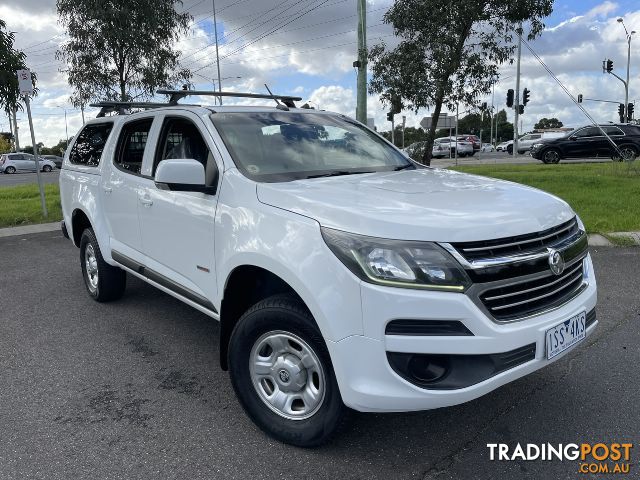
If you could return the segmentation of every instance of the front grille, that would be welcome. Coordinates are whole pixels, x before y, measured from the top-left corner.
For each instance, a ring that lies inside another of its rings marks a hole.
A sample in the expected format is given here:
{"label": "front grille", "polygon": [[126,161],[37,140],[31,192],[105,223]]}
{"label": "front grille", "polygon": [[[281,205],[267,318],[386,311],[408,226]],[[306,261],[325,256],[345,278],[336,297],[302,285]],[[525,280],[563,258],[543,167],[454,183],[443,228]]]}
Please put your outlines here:
{"label": "front grille", "polygon": [[535,233],[484,241],[456,243],[452,246],[468,261],[498,257],[506,257],[529,252],[535,251],[556,245],[565,241],[578,233],[579,229],[576,216],[572,219],[558,226]]}
{"label": "front grille", "polygon": [[557,276],[551,273],[528,280],[516,279],[512,282],[501,282],[498,286],[484,290],[479,294],[479,298],[482,303],[495,319],[501,321],[507,321],[532,315],[551,308],[559,306],[567,302],[581,292],[585,285],[583,260],[579,260],[567,268],[562,274]]}

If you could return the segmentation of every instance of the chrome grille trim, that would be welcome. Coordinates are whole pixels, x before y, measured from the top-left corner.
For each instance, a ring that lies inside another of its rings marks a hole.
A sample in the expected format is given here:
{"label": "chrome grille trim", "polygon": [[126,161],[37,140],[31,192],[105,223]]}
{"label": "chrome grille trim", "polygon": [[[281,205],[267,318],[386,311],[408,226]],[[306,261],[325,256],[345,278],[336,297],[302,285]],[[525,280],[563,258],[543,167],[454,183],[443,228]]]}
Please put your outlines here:
{"label": "chrome grille trim", "polygon": [[[570,262],[565,271],[559,278],[549,272],[540,272],[510,279],[474,284],[467,292],[472,301],[490,318],[499,323],[508,323],[524,320],[560,308],[581,293],[588,285],[588,270],[587,253],[584,254]],[[519,295],[526,295],[561,283],[560,288],[555,288],[550,292],[521,300],[517,299]],[[515,300],[508,303],[500,303],[499,300]],[[535,283],[530,289],[525,286],[530,283]],[[512,291],[503,292],[505,289],[515,289]],[[549,302],[544,302],[544,298],[549,298]],[[516,289],[521,285],[523,289]],[[545,282],[541,285],[535,284]],[[511,309],[516,311],[506,311]]]}
{"label": "chrome grille trim", "polygon": [[[492,297],[487,297],[483,299],[486,301],[490,301],[509,297],[532,292],[544,288],[554,285],[564,280],[564,277],[561,277],[552,282],[548,284],[516,292],[500,295]],[[566,274],[570,275],[572,274],[580,269],[582,265],[579,265],[571,271]],[[525,281],[513,282],[508,285],[515,285],[519,283],[526,283],[529,281]],[[582,273],[579,274],[582,275]]]}
{"label": "chrome grille trim", "polygon": [[461,251],[467,253],[488,250],[496,250],[518,245],[523,245],[540,241],[543,241],[549,238],[556,236],[561,233],[565,231],[573,228],[577,226],[577,221],[576,223],[575,217],[572,222],[568,225],[550,234],[522,241],[503,244],[487,247],[465,248],[460,248]]}
{"label": "chrome grille trim", "polygon": [[[572,285],[577,280],[582,277],[582,272],[579,272],[577,276],[570,277],[569,281],[557,288],[548,293],[531,298],[521,301],[494,307],[489,307],[491,311],[495,311],[502,310],[525,304],[530,302],[534,302],[548,297],[554,295]],[[521,292],[514,293],[514,295],[521,295],[526,294],[526,290]],[[545,285],[539,288],[544,288],[549,285]],[[566,281],[568,277],[562,279]],[[581,288],[581,285],[577,286]],[[487,301],[489,299],[484,299]]]}

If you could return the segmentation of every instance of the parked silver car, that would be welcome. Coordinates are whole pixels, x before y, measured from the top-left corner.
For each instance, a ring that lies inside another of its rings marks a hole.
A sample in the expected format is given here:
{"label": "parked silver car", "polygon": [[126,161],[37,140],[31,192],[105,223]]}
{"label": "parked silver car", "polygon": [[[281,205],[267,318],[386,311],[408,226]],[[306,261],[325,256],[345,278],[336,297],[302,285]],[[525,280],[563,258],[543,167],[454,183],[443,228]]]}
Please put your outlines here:
{"label": "parked silver car", "polygon": [[[9,174],[15,173],[19,171],[29,172],[36,172],[35,166],[34,155],[23,153],[8,153],[0,156],[0,171]],[[50,160],[42,158],[39,158],[39,167],[42,172],[51,172],[56,166],[54,162]]]}

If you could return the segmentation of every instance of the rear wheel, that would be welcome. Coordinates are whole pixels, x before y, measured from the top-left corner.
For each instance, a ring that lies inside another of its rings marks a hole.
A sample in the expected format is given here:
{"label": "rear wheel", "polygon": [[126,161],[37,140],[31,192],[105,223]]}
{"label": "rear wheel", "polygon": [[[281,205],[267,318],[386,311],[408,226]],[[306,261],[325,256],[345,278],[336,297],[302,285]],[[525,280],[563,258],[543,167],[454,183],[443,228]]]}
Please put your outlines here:
{"label": "rear wheel", "polygon": [[551,149],[546,150],[543,154],[542,159],[543,163],[548,164],[555,164],[559,163],[561,157],[560,156],[560,152],[556,149],[551,148]]}
{"label": "rear wheel", "polygon": [[620,162],[625,161],[633,161],[637,157],[638,153],[637,149],[632,145],[623,145],[619,147],[621,154],[622,152],[622,158],[618,155],[612,156],[612,160]]}
{"label": "rear wheel", "polygon": [[327,441],[342,424],[347,410],[342,402],[326,345],[309,312],[299,301],[289,296],[276,295],[261,301],[248,310],[240,319],[231,336],[229,347],[229,368],[234,389],[243,407],[251,419],[265,432],[279,441],[302,447],[316,446]]}
{"label": "rear wheel", "polygon": [[11,166],[7,166],[9,167],[6,167],[4,171],[5,171],[6,174],[14,174],[16,171],[15,167]]}
{"label": "rear wheel", "polygon": [[507,153],[509,154],[513,154],[513,147],[512,145],[508,145],[506,149]]}
{"label": "rear wheel", "polygon": [[126,286],[126,273],[118,267],[111,266],[104,261],[101,251],[93,230],[89,228],[84,231],[81,238],[80,247],[80,258],[83,276],[88,293],[95,300],[99,302],[106,302],[111,300],[115,300],[122,297]]}
{"label": "rear wheel", "polygon": [[52,170],[51,166],[47,165],[44,165],[42,171],[48,173],[52,171]]}

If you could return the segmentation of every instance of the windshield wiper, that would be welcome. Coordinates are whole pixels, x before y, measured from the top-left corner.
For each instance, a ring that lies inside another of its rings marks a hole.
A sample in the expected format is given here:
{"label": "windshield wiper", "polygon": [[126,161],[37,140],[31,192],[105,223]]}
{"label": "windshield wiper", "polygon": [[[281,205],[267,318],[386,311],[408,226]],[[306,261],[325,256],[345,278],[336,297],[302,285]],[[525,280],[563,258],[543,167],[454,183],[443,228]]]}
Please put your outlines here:
{"label": "windshield wiper", "polygon": [[410,163],[402,166],[399,166],[394,168],[393,171],[397,171],[404,170],[409,168],[414,167],[414,165]]}
{"label": "windshield wiper", "polygon": [[310,175],[303,178],[308,179],[326,177],[340,176],[347,175],[361,174],[370,173],[376,173],[373,171],[355,171],[339,170],[328,172],[327,173]]}

